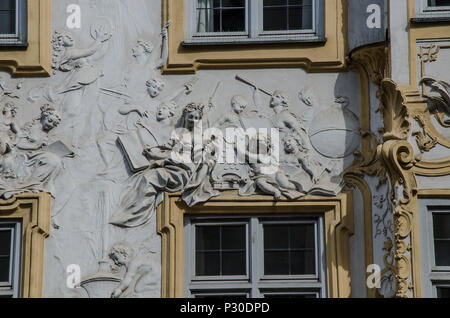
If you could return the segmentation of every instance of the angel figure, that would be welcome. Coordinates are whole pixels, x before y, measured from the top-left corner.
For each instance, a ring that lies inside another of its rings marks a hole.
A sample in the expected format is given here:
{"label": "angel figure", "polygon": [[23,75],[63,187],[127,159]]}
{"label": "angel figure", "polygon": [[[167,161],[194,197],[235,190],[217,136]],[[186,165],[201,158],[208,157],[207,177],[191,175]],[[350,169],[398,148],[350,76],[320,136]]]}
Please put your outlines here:
{"label": "angel figure", "polygon": [[258,149],[267,149],[267,154],[263,155],[260,153],[251,151],[248,149],[244,150],[236,146],[236,150],[240,155],[244,155],[250,168],[251,175],[249,180],[244,180],[244,184],[239,191],[239,195],[252,195],[257,190],[258,190],[265,194],[272,195],[275,200],[280,200],[282,195],[283,195],[290,199],[296,199],[305,194],[298,190],[296,184],[291,182],[283,171],[279,169],[279,160],[275,155],[272,145],[271,138],[265,134],[257,133],[258,134],[250,139],[254,139],[248,144],[258,144]]}
{"label": "angel figure", "polygon": [[319,163],[317,163],[312,159],[311,154],[306,151],[302,147],[301,141],[296,134],[289,134],[284,136],[282,141],[283,143],[285,153],[283,157],[284,161],[288,162],[293,164],[299,168],[303,169],[309,176],[313,183],[317,183],[320,177],[320,173],[323,172],[322,165]]}
{"label": "angel figure", "polygon": [[86,129],[88,123],[91,119],[91,113],[93,105],[89,105],[89,101],[97,92],[97,87],[94,85],[103,74],[103,70],[95,64],[107,53],[108,47],[108,43],[112,36],[112,27],[110,21],[106,19],[100,19],[99,23],[91,28],[91,35],[94,41],[88,48],[75,48],[75,42],[71,34],[65,31],[56,31],[53,40],[53,56],[52,65],[53,69],[69,73],[65,81],[58,87],[53,89],[53,93],[46,93],[52,102],[58,101],[59,95],[63,95],[62,106],[62,114],[69,124],[70,133],[72,136],[72,144],[75,148],[79,146],[79,140],[82,135],[89,135],[90,131]]}
{"label": "angel figure", "polygon": [[111,293],[111,298],[121,298],[142,296],[143,293],[151,291],[156,287],[159,273],[158,266],[152,257],[153,252],[149,251],[140,252],[135,252],[133,248],[128,243],[122,242],[118,242],[111,247],[109,254],[110,258],[118,268],[125,267],[125,274],[118,287]]}

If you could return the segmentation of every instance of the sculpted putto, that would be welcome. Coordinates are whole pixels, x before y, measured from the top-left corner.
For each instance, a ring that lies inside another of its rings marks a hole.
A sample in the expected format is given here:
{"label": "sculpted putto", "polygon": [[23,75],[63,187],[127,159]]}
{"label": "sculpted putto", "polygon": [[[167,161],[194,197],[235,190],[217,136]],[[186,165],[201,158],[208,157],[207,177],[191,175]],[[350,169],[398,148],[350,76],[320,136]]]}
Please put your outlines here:
{"label": "sculpted putto", "polygon": [[118,268],[125,267],[125,274],[119,285],[111,295],[111,298],[120,298],[146,296],[143,294],[150,291],[155,288],[156,283],[158,279],[158,264],[152,260],[151,252],[145,251],[144,253],[140,252],[135,252],[133,248],[128,243],[122,242],[118,242],[111,247],[109,254],[110,258]]}

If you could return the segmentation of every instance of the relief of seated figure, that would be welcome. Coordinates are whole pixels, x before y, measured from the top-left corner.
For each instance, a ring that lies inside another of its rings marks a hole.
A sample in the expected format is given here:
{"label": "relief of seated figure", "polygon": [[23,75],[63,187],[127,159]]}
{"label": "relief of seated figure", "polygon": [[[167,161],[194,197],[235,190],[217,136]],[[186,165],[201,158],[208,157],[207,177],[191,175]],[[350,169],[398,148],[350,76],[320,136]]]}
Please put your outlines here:
{"label": "relief of seated figure", "polygon": [[[41,116],[30,123],[26,124],[22,130],[16,145],[5,143],[2,159],[3,172],[7,171],[8,179],[13,179],[6,182],[0,181],[0,195],[4,197],[10,197],[15,194],[22,192],[47,191],[53,194],[54,190],[53,181],[61,173],[62,167],[62,157],[70,154],[70,152],[62,143],[58,142],[50,144],[49,133],[58,126],[61,120],[59,115],[55,108],[47,104],[41,107]],[[5,174],[1,176],[5,179]]]}
{"label": "relief of seated figure", "polygon": [[[200,149],[193,148],[193,132],[195,127],[204,120],[204,105],[200,104],[190,103],[184,109],[177,128],[181,128],[179,133],[174,133],[168,143],[160,146],[146,147],[143,151],[150,163],[148,168],[133,175],[121,201],[119,213],[115,215],[110,223],[120,227],[136,227],[147,223],[155,212],[158,205],[162,202],[164,192],[183,192],[183,200],[189,205],[207,201],[212,197],[220,194],[213,189],[209,176],[216,162],[211,159],[214,149],[210,144],[206,144]],[[194,160],[199,154],[195,151],[210,152],[206,156],[208,160]],[[179,158],[176,154],[180,154]]]}

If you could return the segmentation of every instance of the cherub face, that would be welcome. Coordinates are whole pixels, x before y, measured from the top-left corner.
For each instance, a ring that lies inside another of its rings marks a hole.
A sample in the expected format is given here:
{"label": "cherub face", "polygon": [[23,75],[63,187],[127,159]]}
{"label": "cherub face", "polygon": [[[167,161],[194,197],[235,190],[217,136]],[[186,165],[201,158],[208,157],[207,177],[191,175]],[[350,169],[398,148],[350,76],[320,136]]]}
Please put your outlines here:
{"label": "cherub face", "polygon": [[41,121],[42,127],[43,130],[47,132],[48,132],[53,129],[57,126],[59,121],[56,115],[52,114],[47,114],[47,115],[43,117]]}
{"label": "cherub face", "polygon": [[293,138],[289,137],[284,140],[284,148],[287,154],[288,153],[293,153],[295,151],[296,147],[296,142]]}
{"label": "cherub face", "polygon": [[157,120],[160,121],[167,119],[173,116],[173,114],[169,107],[167,105],[163,104],[161,105],[160,105],[157,112],[156,117]]}
{"label": "cherub face", "polygon": [[147,83],[147,91],[150,97],[154,98],[158,96],[162,90],[163,88],[162,84],[154,80],[149,80]]}
{"label": "cherub face", "polygon": [[238,100],[232,100],[231,105],[231,106],[233,110],[236,114],[240,114],[244,111],[247,106],[242,101]]}
{"label": "cherub face", "polygon": [[115,251],[110,254],[110,258],[112,259],[115,264],[115,265],[119,266],[126,265],[128,261],[128,258],[124,255],[121,253]]}
{"label": "cherub face", "polygon": [[142,45],[138,44],[136,46],[132,48],[132,55],[135,57],[143,55],[145,52],[145,50]]}
{"label": "cherub face", "polygon": [[281,93],[275,93],[272,97],[270,103],[270,105],[272,108],[287,107],[285,106],[286,102],[286,96],[285,96]]}
{"label": "cherub face", "polygon": [[192,110],[186,114],[186,120],[188,124],[188,125],[192,127],[194,125],[203,118],[199,110]]}
{"label": "cherub face", "polygon": [[67,36],[63,35],[60,35],[58,39],[58,44],[61,46],[69,47],[73,45],[73,40]]}

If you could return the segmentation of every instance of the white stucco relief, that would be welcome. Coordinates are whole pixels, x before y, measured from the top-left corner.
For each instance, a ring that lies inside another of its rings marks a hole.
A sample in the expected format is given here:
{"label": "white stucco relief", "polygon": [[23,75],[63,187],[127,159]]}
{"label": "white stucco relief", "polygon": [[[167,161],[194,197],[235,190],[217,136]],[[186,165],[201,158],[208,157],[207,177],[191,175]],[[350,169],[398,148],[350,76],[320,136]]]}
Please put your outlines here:
{"label": "white stucco relief", "polygon": [[[69,31],[60,29],[61,23],[56,24],[53,40],[53,76],[49,79],[30,80],[24,85],[17,79],[0,79],[0,104],[5,110],[1,115],[0,194],[6,197],[22,191],[47,191],[54,195],[56,204],[51,214],[58,217],[48,241],[46,274],[63,273],[59,278],[46,282],[46,294],[52,296],[73,296],[77,293],[64,288],[64,273],[67,265],[79,262],[83,270],[82,284],[89,297],[124,297],[157,296],[160,281],[159,266],[148,259],[159,259],[159,250],[135,248],[146,238],[157,241],[154,213],[165,192],[182,192],[186,205],[193,206],[220,195],[220,191],[232,189],[243,195],[267,194],[277,200],[281,198],[296,199],[309,194],[331,196],[340,192],[344,185],[339,174],[353,161],[352,154],[359,136],[354,123],[357,117],[352,102],[359,100],[357,94],[341,85],[339,76],[308,74],[300,70],[281,70],[277,77],[263,76],[256,70],[220,71],[216,73],[200,72],[196,75],[164,76],[159,70],[167,61],[168,24],[159,32],[159,23],[148,20],[137,4],[130,4],[140,22],[158,26],[157,33],[123,31],[122,20],[100,17],[87,30]],[[242,150],[226,137],[229,128],[245,131],[255,127],[257,134],[243,135],[247,143]],[[278,169],[268,174],[266,170],[272,166],[263,161],[250,145],[259,144],[260,148],[265,148],[267,157],[276,159]],[[199,148],[195,147],[194,128],[205,134]],[[191,161],[174,160],[173,154],[184,150]],[[120,244],[130,263],[118,261]],[[136,272],[143,273],[147,267],[149,274],[141,280]],[[225,157],[230,154],[231,160],[220,161],[219,151]],[[330,109],[337,120],[330,125]],[[354,82],[354,78],[346,75],[343,81]],[[267,135],[257,130],[268,128]],[[270,132],[272,128],[278,132],[278,137]],[[140,286],[136,281],[149,282]],[[151,233],[150,239],[142,233]]]}

